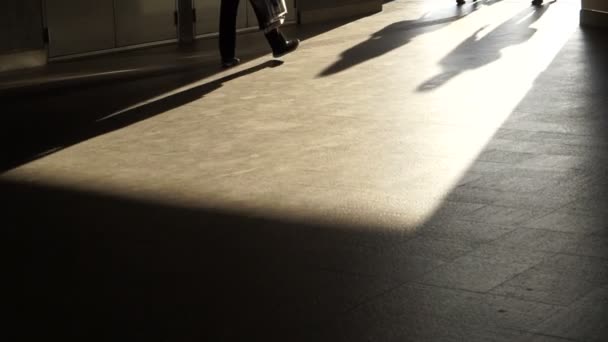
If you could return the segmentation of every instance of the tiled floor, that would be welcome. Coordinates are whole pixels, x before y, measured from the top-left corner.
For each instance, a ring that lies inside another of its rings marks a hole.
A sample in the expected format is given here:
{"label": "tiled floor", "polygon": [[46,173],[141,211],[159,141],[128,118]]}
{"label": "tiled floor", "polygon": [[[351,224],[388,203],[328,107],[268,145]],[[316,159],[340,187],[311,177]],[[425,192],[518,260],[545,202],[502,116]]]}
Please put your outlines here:
{"label": "tiled floor", "polygon": [[11,99],[3,118],[15,135],[0,181],[3,216],[18,262],[9,271],[20,275],[17,317],[26,327],[14,330],[22,337],[57,337],[64,340],[196,341],[255,340],[304,341],[608,341],[608,135],[608,37],[605,32],[579,29],[577,0],[559,0],[536,9],[523,0],[487,1],[458,8],[444,0],[396,0],[385,5],[385,11],[309,38],[282,63],[269,61],[268,55],[249,60],[238,68],[210,76],[191,73],[50,92]]}

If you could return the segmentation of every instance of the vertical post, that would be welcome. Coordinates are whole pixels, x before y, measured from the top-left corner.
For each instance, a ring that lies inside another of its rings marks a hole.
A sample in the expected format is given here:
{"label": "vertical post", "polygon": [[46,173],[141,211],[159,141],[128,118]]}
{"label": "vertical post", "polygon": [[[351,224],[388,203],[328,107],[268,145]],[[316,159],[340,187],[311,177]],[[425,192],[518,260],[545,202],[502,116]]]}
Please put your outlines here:
{"label": "vertical post", "polygon": [[176,0],[177,10],[176,9],[177,16],[177,28],[179,44],[182,45],[190,45],[194,43],[195,29],[194,24],[196,19],[193,4],[193,0]]}

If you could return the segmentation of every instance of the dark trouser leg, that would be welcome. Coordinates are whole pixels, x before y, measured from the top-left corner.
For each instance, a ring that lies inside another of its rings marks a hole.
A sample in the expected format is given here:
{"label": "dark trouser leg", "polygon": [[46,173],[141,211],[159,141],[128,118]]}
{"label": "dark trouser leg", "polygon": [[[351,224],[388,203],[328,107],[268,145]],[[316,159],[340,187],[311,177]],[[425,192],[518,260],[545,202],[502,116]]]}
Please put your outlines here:
{"label": "dark trouser leg", "polygon": [[286,44],[286,40],[282,33],[277,29],[273,29],[273,30],[266,33],[265,34],[267,40],[273,51],[273,52],[277,52],[282,50],[285,48]]}
{"label": "dark trouser leg", "polygon": [[220,10],[220,19],[219,38],[220,52],[222,61],[230,61],[235,57],[236,39],[236,22],[238,10],[239,0],[222,0]]}

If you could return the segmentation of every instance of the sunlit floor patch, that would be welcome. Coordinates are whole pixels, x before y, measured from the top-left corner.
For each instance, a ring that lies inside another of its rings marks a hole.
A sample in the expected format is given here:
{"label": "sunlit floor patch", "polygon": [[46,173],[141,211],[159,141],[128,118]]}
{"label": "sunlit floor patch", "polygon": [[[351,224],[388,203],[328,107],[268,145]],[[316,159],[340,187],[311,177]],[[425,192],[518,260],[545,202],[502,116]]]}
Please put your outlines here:
{"label": "sunlit floor patch", "polygon": [[[304,42],[298,52],[285,58],[285,64],[276,67],[260,68],[269,56],[249,62],[233,70],[170,92],[108,116],[100,121],[122,115],[139,106],[154,106],[157,101],[216,81],[212,89],[186,104],[148,119],[86,141],[5,173],[1,178],[38,182],[191,206],[218,208],[274,216],[412,229],[431,216],[532,86],[577,27],[578,10],[571,1],[562,1],[539,8],[530,7],[527,1],[504,1],[487,6],[429,32],[412,32],[421,28],[399,28],[370,40],[374,33],[394,23],[400,11],[408,11],[401,2],[386,5],[401,8],[364,19]],[[343,71],[317,77],[341,56],[346,57]],[[341,55],[358,44],[363,47],[352,54]],[[251,68],[259,68],[253,73],[245,72]],[[243,71],[239,78],[229,76]]]}

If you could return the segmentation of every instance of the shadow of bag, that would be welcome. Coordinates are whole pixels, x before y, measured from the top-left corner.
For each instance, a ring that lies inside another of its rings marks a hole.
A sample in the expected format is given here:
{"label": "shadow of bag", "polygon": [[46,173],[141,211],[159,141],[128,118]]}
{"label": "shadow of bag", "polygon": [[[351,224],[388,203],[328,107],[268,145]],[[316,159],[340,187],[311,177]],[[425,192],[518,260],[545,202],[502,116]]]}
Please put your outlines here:
{"label": "shadow of bag", "polygon": [[250,0],[252,7],[257,18],[260,30],[267,32],[279,27],[284,23],[287,12],[287,8],[285,0]]}

